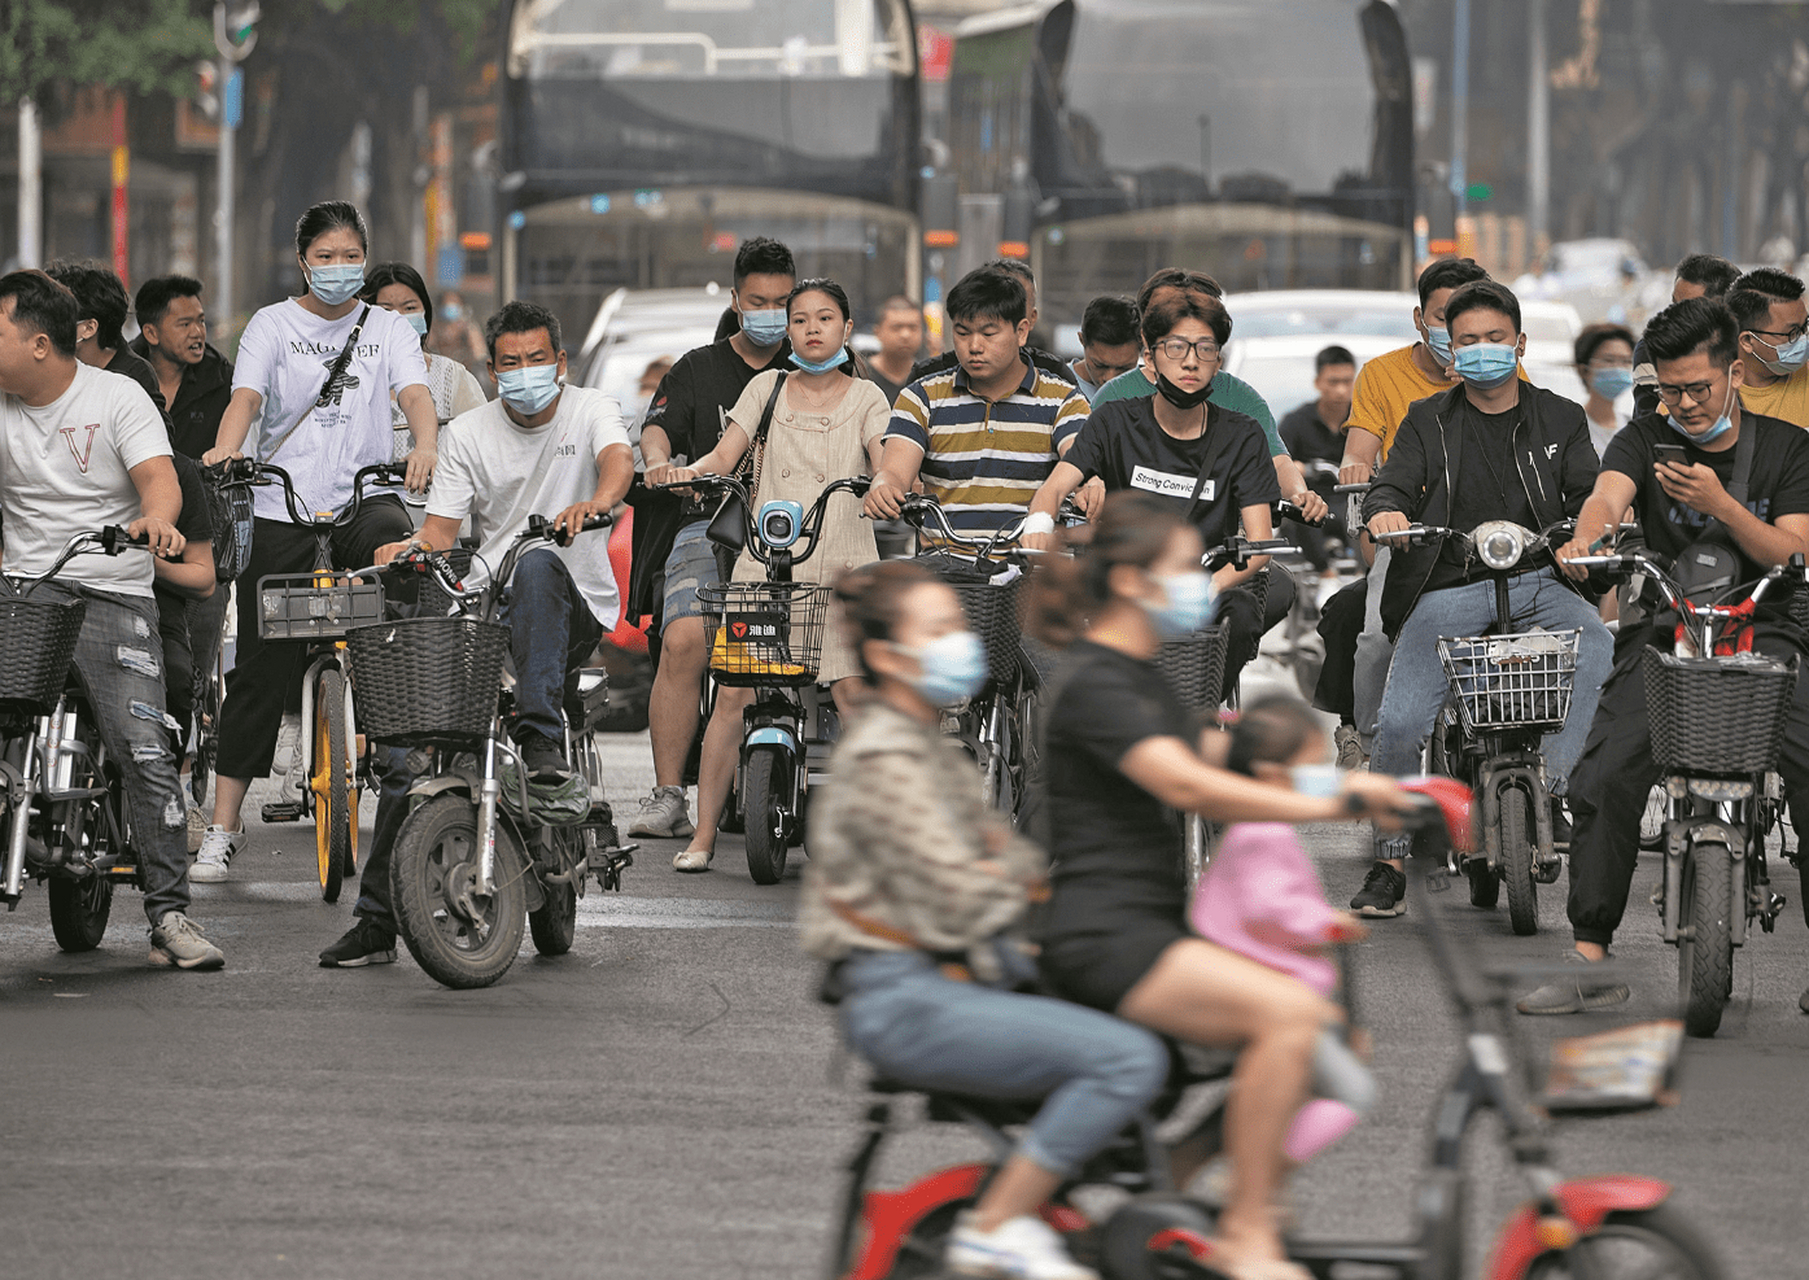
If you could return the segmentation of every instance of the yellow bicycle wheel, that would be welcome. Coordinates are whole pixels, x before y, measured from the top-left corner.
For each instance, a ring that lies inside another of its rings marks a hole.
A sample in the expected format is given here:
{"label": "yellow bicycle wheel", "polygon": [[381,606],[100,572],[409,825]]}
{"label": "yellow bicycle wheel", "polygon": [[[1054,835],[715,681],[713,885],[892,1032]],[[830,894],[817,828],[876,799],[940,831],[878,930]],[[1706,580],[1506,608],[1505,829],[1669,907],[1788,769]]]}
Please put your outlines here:
{"label": "yellow bicycle wheel", "polygon": [[357,797],[353,779],[354,765],[348,747],[345,677],[337,668],[322,670],[315,690],[314,719],[314,768],[310,783],[314,803],[319,881],[325,903],[337,902],[346,875],[356,871]]}

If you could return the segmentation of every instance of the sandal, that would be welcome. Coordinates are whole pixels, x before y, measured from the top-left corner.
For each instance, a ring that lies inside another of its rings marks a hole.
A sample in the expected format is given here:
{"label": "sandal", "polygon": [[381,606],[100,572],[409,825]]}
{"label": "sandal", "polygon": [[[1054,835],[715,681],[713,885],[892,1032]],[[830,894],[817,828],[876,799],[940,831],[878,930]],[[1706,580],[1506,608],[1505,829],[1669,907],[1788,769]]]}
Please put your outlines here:
{"label": "sandal", "polygon": [[672,864],[675,871],[683,873],[699,873],[709,870],[713,856],[713,850],[687,849],[674,856]]}

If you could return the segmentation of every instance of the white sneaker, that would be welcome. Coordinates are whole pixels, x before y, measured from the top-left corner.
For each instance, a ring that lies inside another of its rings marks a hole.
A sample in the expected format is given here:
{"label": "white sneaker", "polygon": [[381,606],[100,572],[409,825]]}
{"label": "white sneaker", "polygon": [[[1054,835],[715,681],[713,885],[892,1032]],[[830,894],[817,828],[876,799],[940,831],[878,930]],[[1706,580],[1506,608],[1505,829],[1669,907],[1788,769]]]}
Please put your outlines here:
{"label": "white sneaker", "polygon": [[695,828],[688,817],[688,809],[683,786],[656,786],[650,794],[641,801],[637,815],[627,829],[627,835],[663,838],[683,838],[694,834]]}
{"label": "white sneaker", "polygon": [[990,1232],[982,1232],[973,1225],[971,1212],[960,1215],[948,1243],[944,1263],[949,1270],[962,1276],[1007,1277],[1017,1280],[1100,1280],[1097,1273],[1072,1261],[1058,1235],[1040,1219],[1026,1215],[1009,1219]]}
{"label": "white sneaker", "polygon": [[152,965],[190,970],[210,970],[224,967],[224,953],[206,938],[200,928],[181,911],[171,911],[164,914],[156,926],[151,930],[149,960]]}
{"label": "white sneaker", "polygon": [[210,825],[203,836],[196,861],[189,870],[189,881],[199,883],[218,883],[227,880],[230,861],[243,850],[247,842],[245,831],[231,832],[218,825]]}
{"label": "white sneaker", "polygon": [[273,774],[289,777],[299,767],[301,756],[301,717],[299,712],[285,712],[280,727],[272,765]]}

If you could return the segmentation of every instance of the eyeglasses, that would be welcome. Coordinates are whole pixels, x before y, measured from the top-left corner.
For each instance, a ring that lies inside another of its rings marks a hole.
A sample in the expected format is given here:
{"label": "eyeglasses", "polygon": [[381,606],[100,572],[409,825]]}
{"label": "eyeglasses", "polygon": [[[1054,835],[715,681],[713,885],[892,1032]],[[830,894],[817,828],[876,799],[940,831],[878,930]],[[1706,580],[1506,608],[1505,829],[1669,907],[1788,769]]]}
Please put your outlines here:
{"label": "eyeglasses", "polygon": [[1162,340],[1156,345],[1156,349],[1170,360],[1183,361],[1191,350],[1201,363],[1213,363],[1220,357],[1220,348],[1215,338],[1204,338],[1192,341],[1179,337],[1170,337]]}
{"label": "eyeglasses", "polygon": [[1783,332],[1752,329],[1747,331],[1769,338],[1780,338],[1787,342],[1793,342],[1809,332],[1809,322],[1805,322]]}
{"label": "eyeglasses", "polygon": [[1656,388],[1660,400],[1668,406],[1677,406],[1686,395],[1696,405],[1707,405],[1714,392],[1716,382],[1703,382],[1681,386],[1659,383]]}

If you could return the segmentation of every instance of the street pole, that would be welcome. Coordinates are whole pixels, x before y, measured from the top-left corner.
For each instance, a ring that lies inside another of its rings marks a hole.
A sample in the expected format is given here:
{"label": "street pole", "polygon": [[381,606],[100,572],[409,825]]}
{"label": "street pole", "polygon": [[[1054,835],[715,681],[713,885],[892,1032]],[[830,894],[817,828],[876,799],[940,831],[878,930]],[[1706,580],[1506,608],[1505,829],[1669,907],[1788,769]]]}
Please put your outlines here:
{"label": "street pole", "polygon": [[1470,0],[1455,0],[1452,69],[1452,100],[1450,189],[1454,198],[1454,216],[1453,239],[1459,241],[1459,253],[1462,254],[1463,224],[1467,218],[1467,118],[1469,86],[1470,22]]}
{"label": "street pole", "polygon": [[42,226],[41,138],[35,102],[28,96],[21,99],[18,105],[18,142],[19,164],[18,221],[19,230],[18,261],[21,268],[41,267],[43,258]]}
{"label": "street pole", "polygon": [[234,229],[236,185],[236,133],[243,116],[244,78],[238,66],[252,51],[258,38],[253,26],[261,16],[257,0],[235,0],[231,13],[225,0],[214,5],[214,44],[220,56],[219,71],[220,112],[217,169],[216,247],[218,255],[215,304],[219,319],[217,326],[222,345],[233,329],[235,312],[234,281]]}
{"label": "street pole", "polygon": [[1529,0],[1529,36],[1528,203],[1527,214],[1529,247],[1535,256],[1542,255],[1549,245],[1550,161],[1550,91],[1545,0]]}

